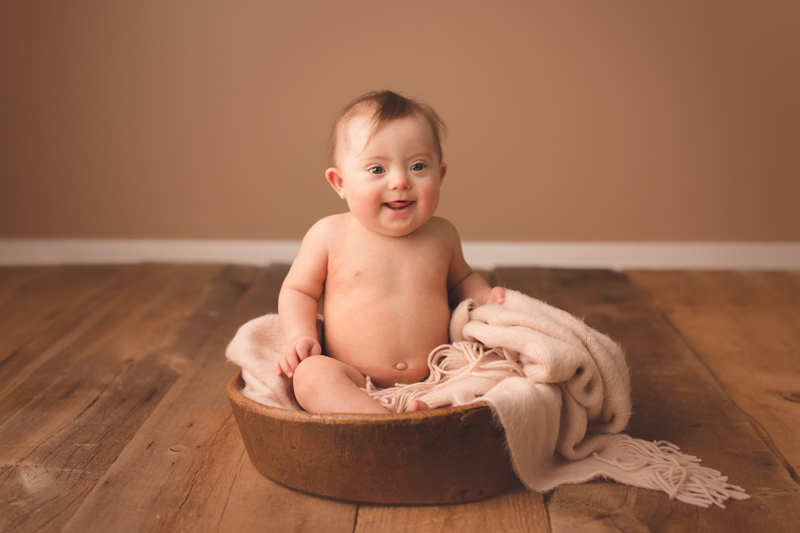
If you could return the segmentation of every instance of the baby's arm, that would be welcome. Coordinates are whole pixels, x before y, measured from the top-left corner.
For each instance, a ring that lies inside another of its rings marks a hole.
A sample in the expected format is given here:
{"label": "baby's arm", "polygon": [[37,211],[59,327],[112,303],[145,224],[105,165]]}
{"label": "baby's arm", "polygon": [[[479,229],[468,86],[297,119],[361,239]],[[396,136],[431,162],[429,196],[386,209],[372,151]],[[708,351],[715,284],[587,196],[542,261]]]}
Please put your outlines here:
{"label": "baby's arm", "polygon": [[501,287],[492,287],[479,275],[471,269],[464,259],[460,240],[454,227],[447,223],[452,233],[449,238],[452,248],[452,256],[448,272],[448,297],[451,308],[455,307],[462,301],[466,299],[473,299],[481,305],[491,303],[502,304],[505,300],[505,289]]}
{"label": "baby's arm", "polygon": [[321,348],[317,335],[316,322],[318,303],[322,295],[327,271],[327,246],[326,231],[327,225],[323,220],[314,225],[305,236],[297,256],[283,283],[279,296],[278,307],[280,321],[287,348],[276,363],[275,370],[278,375],[284,374],[291,378],[300,361],[311,355],[321,355]]}

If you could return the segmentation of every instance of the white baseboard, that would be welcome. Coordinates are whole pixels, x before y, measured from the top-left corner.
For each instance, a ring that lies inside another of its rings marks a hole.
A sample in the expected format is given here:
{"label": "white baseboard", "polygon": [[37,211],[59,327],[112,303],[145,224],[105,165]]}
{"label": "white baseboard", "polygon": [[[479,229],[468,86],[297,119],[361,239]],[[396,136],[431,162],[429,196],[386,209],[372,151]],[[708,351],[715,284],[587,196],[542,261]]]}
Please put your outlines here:
{"label": "white baseboard", "polygon": [[477,268],[493,268],[499,266],[531,266],[577,268],[607,268],[616,270],[635,269],[700,269],[765,270],[800,270],[800,242],[761,243],[757,242],[534,242],[525,243],[505,242],[463,242],[463,249],[469,264]]}
{"label": "white baseboard", "polygon": [[0,264],[11,265],[88,264],[116,264],[149,262],[206,263],[227,263],[261,265],[273,263],[291,263],[299,250],[300,241],[213,240],[131,239],[0,239]]}
{"label": "white baseboard", "polygon": [[[492,242],[464,241],[463,246],[466,259],[473,268],[490,269],[501,266],[530,266],[576,268],[646,269],[723,269],[800,270],[800,242],[514,242]],[[0,239],[0,265],[108,264],[149,262],[222,263],[265,265],[272,263],[291,263],[299,249],[300,241],[205,240]]]}

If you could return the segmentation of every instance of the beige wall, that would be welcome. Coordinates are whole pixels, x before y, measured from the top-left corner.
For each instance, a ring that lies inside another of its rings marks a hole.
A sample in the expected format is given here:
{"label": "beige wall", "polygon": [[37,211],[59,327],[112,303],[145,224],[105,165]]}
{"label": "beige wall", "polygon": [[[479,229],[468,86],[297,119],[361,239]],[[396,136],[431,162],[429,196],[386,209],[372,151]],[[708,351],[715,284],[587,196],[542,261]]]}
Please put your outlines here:
{"label": "beige wall", "polygon": [[444,153],[450,167],[438,213],[454,222],[464,239],[545,241],[800,240],[800,1],[604,1],[422,2],[92,1],[50,1],[0,3],[0,237],[299,239],[317,218],[343,210],[344,205],[324,181],[326,140],[332,118],[345,102],[370,89],[390,88],[433,104],[450,127]]}

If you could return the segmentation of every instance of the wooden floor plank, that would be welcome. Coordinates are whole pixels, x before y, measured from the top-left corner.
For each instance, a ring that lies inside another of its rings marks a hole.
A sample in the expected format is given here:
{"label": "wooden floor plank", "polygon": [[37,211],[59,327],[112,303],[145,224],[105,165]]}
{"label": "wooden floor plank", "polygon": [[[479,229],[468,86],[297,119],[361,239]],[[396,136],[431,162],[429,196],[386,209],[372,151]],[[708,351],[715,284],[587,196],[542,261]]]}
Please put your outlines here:
{"label": "wooden floor plank", "polygon": [[[120,370],[145,357],[159,347],[163,347],[177,333],[175,325],[188,306],[199,302],[197,287],[191,292],[184,290],[187,285],[207,282],[213,274],[210,270],[187,272],[181,268],[158,267],[142,268],[143,274],[137,283],[132,283],[102,314],[100,321],[94,323],[88,331],[49,359],[46,364],[31,375],[19,386],[0,400],[0,429],[5,437],[0,444],[0,452],[5,460],[17,456],[13,449],[27,449],[25,442],[40,442],[55,427],[71,422],[111,382]],[[181,288],[186,294],[181,298]]]}
{"label": "wooden floor plank", "polygon": [[76,303],[81,303],[101,291],[115,278],[132,267],[128,266],[66,266],[33,269],[35,275],[28,277],[14,269],[5,276],[18,279],[7,287],[5,297],[0,299],[0,323],[4,326],[0,338],[0,364],[22,345],[32,337],[48,328],[65,313],[69,313]]}
{"label": "wooden floor plank", "polygon": [[552,531],[580,531],[795,531],[800,515],[800,492],[777,458],[758,437],[745,416],[738,410],[684,341],[656,311],[649,307],[625,276],[614,272],[530,269],[499,269],[496,273],[500,283],[536,297],[576,315],[585,317],[586,323],[621,343],[626,352],[631,372],[634,414],[627,433],[648,440],[666,440],[678,445],[686,452],[700,457],[705,465],[719,470],[730,477],[731,482],[744,486],[752,496],[751,500],[730,502],[727,509],[704,509],[668,499],[665,494],[603,481],[557,488],[547,502]]}
{"label": "wooden floor plank", "polygon": [[180,378],[170,390],[66,526],[65,531],[146,530],[223,530],[227,531],[260,530],[285,531],[289,530],[352,531],[356,505],[316,498],[277,485],[261,478],[246,458],[225,392],[226,383],[236,369],[224,360],[224,349],[240,325],[251,318],[276,309],[278,291],[287,267],[271,267],[258,276],[234,309],[227,314]]}
{"label": "wooden floor plank", "polygon": [[[356,516],[356,505],[303,493],[280,485],[268,479],[257,471],[247,456],[238,431],[234,431],[234,437],[238,447],[239,461],[227,471],[234,480],[227,486],[227,492],[213,498],[215,512],[219,515],[219,502],[226,501],[220,519],[214,528],[206,527],[207,522],[203,522],[201,517],[191,524],[194,531],[201,528],[223,532],[237,532],[262,531],[279,533],[286,531],[313,531],[352,532]],[[226,458],[223,462],[227,463],[231,460]]]}
{"label": "wooden floor plank", "polygon": [[359,506],[356,533],[371,533],[376,532],[399,533],[435,532],[440,533],[455,532],[453,533],[491,531],[550,533],[547,513],[541,494],[533,493],[520,486],[508,490],[487,500],[472,503],[437,506],[405,506],[363,505]]}
{"label": "wooden floor plank", "polygon": [[31,267],[25,266],[4,266],[0,268],[0,309],[4,306],[7,299],[17,292],[19,286],[35,278],[44,276],[60,267],[54,266]]}
{"label": "wooden floor plank", "polygon": [[[114,308],[121,305],[120,299],[127,293],[134,292],[138,298],[142,295],[137,289],[140,282],[145,278],[152,275],[153,266],[136,267],[121,266],[116,272],[109,272],[108,280],[101,280],[93,287],[68,301],[58,305],[64,292],[58,286],[52,287],[53,302],[48,301],[47,296],[34,293],[30,298],[35,304],[48,311],[47,317],[29,318],[32,324],[38,324],[38,327],[19,328],[27,331],[17,342],[8,344],[14,347],[13,351],[7,351],[0,364],[0,400],[23,383],[41,366],[82,337],[91,338],[89,332],[111,313]],[[7,317],[0,319],[5,331],[8,322]],[[24,291],[17,299],[26,300]],[[84,267],[67,267],[76,269],[80,272]],[[20,344],[19,340],[25,340]]]}
{"label": "wooden floor plank", "polygon": [[[26,386],[39,381],[44,385],[42,393],[35,395],[1,428],[3,439],[0,445],[0,505],[11,509],[0,517],[0,530],[60,530],[119,454],[200,347],[219,318],[237,299],[254,268],[197,267],[150,267],[150,283],[166,281],[157,271],[167,271],[172,284],[155,283],[160,292],[147,291],[147,284],[134,284],[118,308],[123,313],[112,316],[125,327],[111,328],[114,334],[103,343],[77,342],[68,347],[63,358],[55,357],[26,382]],[[9,398],[35,393],[28,389],[22,394],[11,394]],[[14,402],[4,402],[3,408],[14,408]],[[94,333],[104,332],[108,329],[102,326]],[[106,315],[104,326],[111,326]]]}
{"label": "wooden floor plank", "polygon": [[649,440],[668,439],[729,476],[753,495],[753,500],[729,503],[728,509],[703,509],[670,500],[662,493],[601,481],[561,487],[544,497],[518,487],[483,502],[449,506],[399,506],[359,505],[319,498],[277,485],[258,473],[248,459],[225,396],[225,382],[237,369],[224,363],[224,347],[243,321],[275,309],[278,289],[287,267],[270,268],[176,265],[145,265],[126,267],[68,267],[0,268],[0,385],[0,531],[200,530],[205,531],[575,531],[794,531],[800,516],[800,489],[788,472],[797,471],[800,339],[800,280],[793,273],[631,273],[635,287],[626,276],[614,272],[510,269],[478,273],[495,283],[516,288],[586,318],[587,323],[622,343],[631,366],[635,412],[628,433]]}
{"label": "wooden floor plank", "polygon": [[772,272],[641,272],[628,273],[632,280],[667,317],[717,379],[736,405],[747,414],[761,436],[783,460],[786,467],[796,482],[800,483],[800,361],[800,273]]}

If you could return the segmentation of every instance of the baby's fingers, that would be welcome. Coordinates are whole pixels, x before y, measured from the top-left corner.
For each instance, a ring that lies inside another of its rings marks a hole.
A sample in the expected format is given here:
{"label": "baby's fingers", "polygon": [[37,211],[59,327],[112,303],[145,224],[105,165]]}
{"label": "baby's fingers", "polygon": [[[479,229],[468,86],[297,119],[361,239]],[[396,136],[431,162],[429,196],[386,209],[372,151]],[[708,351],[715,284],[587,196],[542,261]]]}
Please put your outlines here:
{"label": "baby's fingers", "polygon": [[490,291],[489,302],[494,303],[500,304],[504,303],[505,299],[505,288],[501,287],[495,287]]}
{"label": "baby's fingers", "polygon": [[287,350],[279,360],[280,366],[281,369],[286,376],[290,378],[293,377],[293,373],[294,369],[298,366],[299,362],[297,355],[294,349],[287,349]]}
{"label": "baby's fingers", "polygon": [[289,378],[293,378],[293,369],[290,363],[284,358],[282,358],[280,362],[280,365],[284,375]]}
{"label": "baby's fingers", "polygon": [[322,354],[320,342],[315,341],[313,345],[309,351],[309,355],[320,355]]}
{"label": "baby's fingers", "polygon": [[309,341],[300,341],[296,346],[296,350],[300,361],[304,360],[311,355],[321,355],[321,347],[317,341],[307,340]]}

